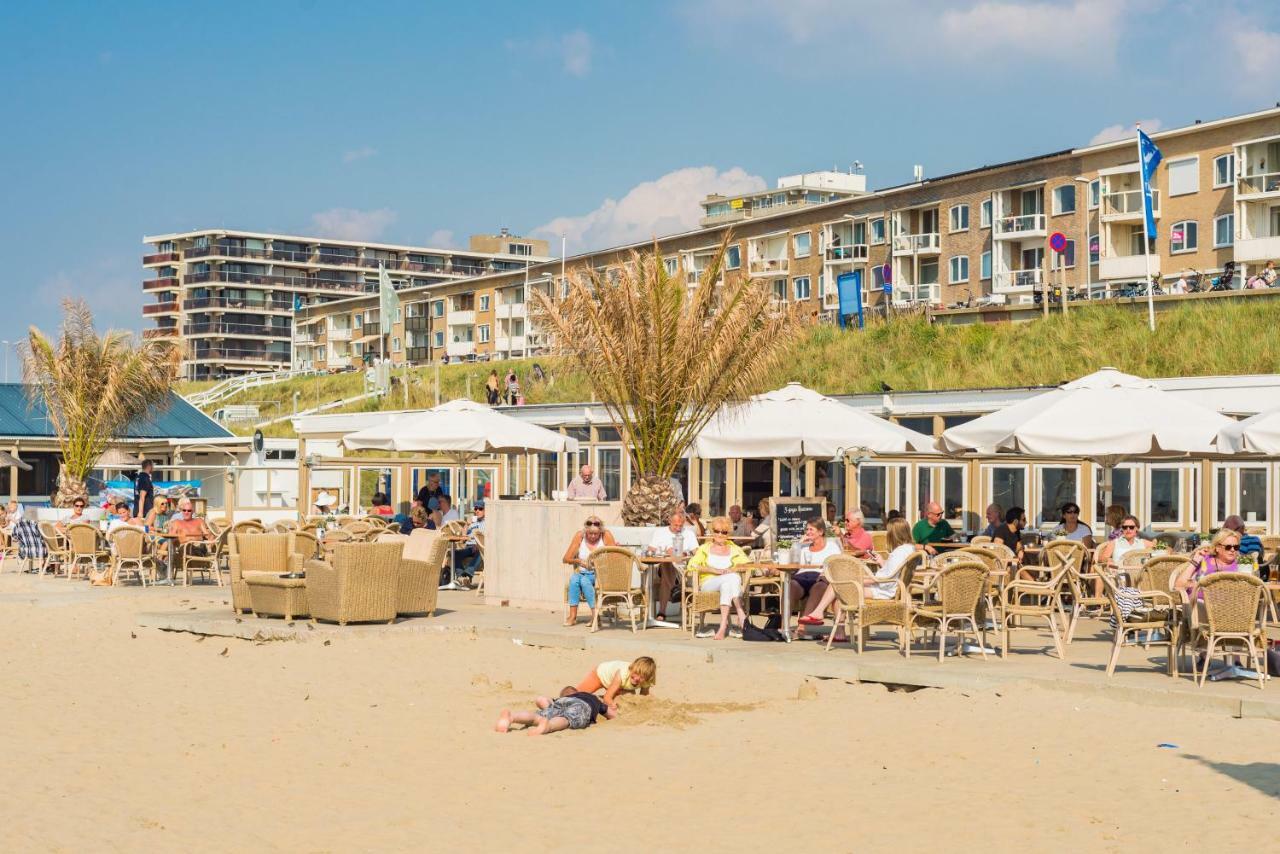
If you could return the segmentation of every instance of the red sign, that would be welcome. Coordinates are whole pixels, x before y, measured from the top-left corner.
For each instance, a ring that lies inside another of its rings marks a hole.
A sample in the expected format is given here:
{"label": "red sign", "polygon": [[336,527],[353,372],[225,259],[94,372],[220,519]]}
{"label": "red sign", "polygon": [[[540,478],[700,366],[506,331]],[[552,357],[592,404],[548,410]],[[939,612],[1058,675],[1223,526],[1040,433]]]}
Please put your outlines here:
{"label": "red sign", "polygon": [[1060,254],[1066,252],[1067,240],[1061,232],[1055,232],[1049,236],[1049,245],[1052,250]]}

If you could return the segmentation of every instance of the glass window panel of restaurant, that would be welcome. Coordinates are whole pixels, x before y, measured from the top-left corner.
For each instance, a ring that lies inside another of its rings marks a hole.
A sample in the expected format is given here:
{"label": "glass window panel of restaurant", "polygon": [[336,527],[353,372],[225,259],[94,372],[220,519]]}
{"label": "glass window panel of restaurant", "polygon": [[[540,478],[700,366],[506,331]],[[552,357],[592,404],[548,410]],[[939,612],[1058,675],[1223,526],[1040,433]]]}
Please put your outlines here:
{"label": "glass window panel of restaurant", "polygon": [[925,505],[932,500],[936,500],[943,508],[945,520],[965,528],[964,512],[965,502],[965,470],[963,466],[941,466],[920,466],[917,470],[917,484],[916,507],[918,518],[923,518]]}
{"label": "glass window panel of restaurant", "polygon": [[[792,470],[786,463],[778,461],[778,496],[790,496],[792,492]],[[807,495],[806,488],[805,467],[802,463],[798,470],[798,490],[796,494],[803,496]]]}
{"label": "glass window panel of restaurant", "polygon": [[495,496],[494,487],[496,480],[496,468],[475,468],[468,470],[468,489],[466,497],[468,509],[473,508],[475,501],[481,498],[491,501]]}
{"label": "glass window panel of restaurant", "polygon": [[701,490],[704,506],[704,516],[708,518],[726,514],[726,495],[727,461],[722,459],[703,460],[704,477]]}
{"label": "glass window panel of restaurant", "polygon": [[991,503],[998,504],[1004,512],[1013,507],[1027,508],[1026,491],[1027,470],[1025,466],[992,466],[987,468],[990,486]]}
{"label": "glass window panel of restaurant", "polygon": [[1040,466],[1037,471],[1040,496],[1040,508],[1035,523],[1057,523],[1062,521],[1061,507],[1068,502],[1077,503],[1079,494],[1078,467],[1058,467]]}
{"label": "glass window panel of restaurant", "polygon": [[1242,467],[1237,469],[1237,513],[1249,524],[1268,522],[1268,475],[1266,467]]}
{"label": "glass window panel of restaurant", "polygon": [[537,476],[536,480],[538,497],[544,500],[551,500],[552,492],[557,489],[556,484],[558,468],[557,463],[557,454],[552,452],[538,452],[537,457]]}
{"label": "glass window panel of restaurant", "polygon": [[1147,523],[1154,525],[1176,525],[1181,523],[1181,495],[1182,469],[1173,467],[1153,467],[1148,468],[1148,516]]}
{"label": "glass window panel of restaurant", "polygon": [[922,417],[900,417],[897,422],[902,426],[921,433],[927,436],[933,436],[933,416],[924,416]]}
{"label": "glass window panel of restaurant", "polygon": [[[1134,497],[1135,469],[1131,466],[1118,466],[1112,470],[1112,503],[1123,507],[1126,513],[1133,512],[1134,508],[1133,495]],[[1094,480],[1096,488],[1095,517],[1096,526],[1105,526],[1106,506],[1103,489],[1103,474],[1101,466],[1094,466]]]}
{"label": "glass window panel of restaurant", "polygon": [[359,488],[357,500],[359,507],[367,511],[372,507],[372,497],[376,492],[384,495],[390,500],[394,498],[396,471],[389,467],[360,467],[358,471],[358,480]]}
{"label": "glass window panel of restaurant", "polygon": [[826,498],[828,504],[835,508],[837,517],[841,516],[845,509],[845,465],[843,461],[836,463],[828,461],[820,461],[815,464],[815,495]]}
{"label": "glass window panel of restaurant", "polygon": [[607,500],[615,501],[622,499],[622,449],[616,447],[612,448],[598,447],[596,451],[596,464],[597,474],[605,489]]}
{"label": "glass window panel of restaurant", "polygon": [[505,455],[504,488],[502,494],[522,494],[525,489],[524,473],[525,469],[525,455],[517,453],[509,453]]}
{"label": "glass window panel of restaurant", "polygon": [[888,508],[889,469],[884,465],[861,465],[858,474],[859,504],[865,520],[865,526],[869,529],[883,530],[885,526],[885,518]]}
{"label": "glass window panel of restaurant", "polygon": [[453,470],[448,467],[427,467],[413,469],[412,485],[414,496],[426,485],[429,475],[434,473],[440,475],[440,485],[444,492],[451,496],[455,495],[452,477]]}

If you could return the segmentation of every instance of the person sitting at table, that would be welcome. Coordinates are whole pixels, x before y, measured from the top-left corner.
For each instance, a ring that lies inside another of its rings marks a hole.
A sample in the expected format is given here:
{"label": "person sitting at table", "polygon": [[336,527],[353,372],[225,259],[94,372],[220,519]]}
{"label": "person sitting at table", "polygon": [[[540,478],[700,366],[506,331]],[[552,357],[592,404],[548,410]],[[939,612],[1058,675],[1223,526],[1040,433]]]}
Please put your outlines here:
{"label": "person sitting at table", "polygon": [[773,547],[771,525],[771,520],[769,514],[769,503],[767,498],[761,498],[757,506],[757,517],[759,521],[750,534],[756,537],[754,548],[772,551]]}
{"label": "person sitting at table", "polygon": [[1104,523],[1107,529],[1108,539],[1111,540],[1117,539],[1121,534],[1120,527],[1121,522],[1127,513],[1126,509],[1123,505],[1113,504],[1106,509],[1104,516]]}
{"label": "person sitting at table", "polygon": [[[1210,544],[1197,550],[1191,563],[1182,570],[1174,581],[1173,587],[1180,595],[1184,604],[1186,620],[1192,628],[1205,622],[1206,616],[1203,599],[1203,591],[1195,591],[1198,581],[1206,576],[1220,572],[1239,572],[1240,533],[1224,527],[1217,532]],[[1194,591],[1196,595],[1194,603],[1191,596]],[[1196,663],[1198,668],[1202,659]]]}
{"label": "person sitting at table", "polygon": [[466,526],[465,533],[468,539],[464,547],[457,550],[455,556],[458,579],[470,586],[474,578],[475,573],[481,569],[483,562],[483,556],[474,535],[478,532],[483,536],[486,512],[484,499],[479,499],[474,504],[475,519]]}
{"label": "person sitting at table", "polygon": [[86,500],[82,497],[78,497],[73,500],[72,510],[72,514],[68,517],[55,523],[55,528],[61,532],[65,533],[69,525],[76,524],[92,524],[85,514]]}
{"label": "person sitting at table", "polygon": [[1003,524],[1003,510],[998,503],[993,503],[988,505],[985,511],[985,519],[987,523],[986,527],[982,530],[981,535],[995,539],[996,530]]}
{"label": "person sitting at table", "polygon": [[114,505],[112,509],[112,514],[107,523],[105,531],[108,540],[110,540],[111,535],[117,528],[132,525],[139,521],[133,518],[132,514],[132,510],[129,503],[123,500],[118,500]]}
{"label": "person sitting at table", "polygon": [[[188,544],[209,544],[216,538],[206,523],[205,519],[194,515],[194,508],[191,499],[183,497],[178,501],[178,515],[170,520],[167,529],[167,533],[175,535],[175,554],[191,553],[191,549],[183,549]],[[208,547],[201,547],[202,551]]]}
{"label": "person sitting at table", "polygon": [[754,527],[749,519],[745,517],[740,506],[736,504],[730,506],[728,510],[728,517],[733,527],[732,536],[739,537],[749,537]]}
{"label": "person sitting at table", "polygon": [[170,499],[166,496],[161,495],[156,497],[154,505],[143,520],[144,526],[151,531],[164,531],[169,521],[174,515]]}
{"label": "person sitting at table", "polygon": [[593,515],[587,518],[582,529],[576,532],[565,553],[562,562],[575,568],[570,577],[568,593],[568,614],[564,626],[576,626],[579,602],[584,600],[589,611],[595,608],[595,572],[589,561],[591,553],[599,547],[617,545],[613,535],[605,529],[599,517]]}
{"label": "person sitting at table", "polygon": [[1118,567],[1126,554],[1130,552],[1153,548],[1154,542],[1139,537],[1140,523],[1136,516],[1130,515],[1124,515],[1120,520],[1117,528],[1119,536],[1105,544],[1098,554],[1098,558],[1103,565]]}
{"label": "person sitting at table", "polygon": [[376,515],[385,517],[389,517],[395,515],[393,509],[387,496],[383,493],[377,492],[372,495],[370,501],[370,515]]}
{"label": "person sitting at table", "polygon": [[707,531],[706,527],[701,520],[701,507],[697,502],[688,504],[685,508],[685,513],[687,524],[693,528],[695,534],[698,538],[702,538],[706,536]]}
{"label": "person sitting at table", "polygon": [[865,521],[862,511],[856,508],[848,510],[845,514],[845,524],[844,531],[840,538],[842,547],[858,558],[864,558],[873,551],[873,540],[870,533],[864,527]]}
{"label": "person sitting at table", "polygon": [[[649,547],[654,556],[675,555],[686,555],[694,553],[698,547],[698,541],[693,528],[685,524],[686,518],[682,511],[676,510],[669,516],[667,525],[654,531]],[[658,567],[657,596],[658,612],[660,616],[665,613],[666,605],[671,601],[673,592],[678,585],[678,574],[673,564],[665,563]]]}
{"label": "person sitting at table", "polygon": [[[923,547],[913,542],[912,533],[905,520],[900,518],[887,523],[886,537],[890,551],[883,564],[874,569],[875,579],[887,579],[879,582],[869,578],[863,578],[865,600],[889,600],[898,595],[897,582],[887,580],[897,578],[907,560]],[[815,585],[813,593],[820,595],[816,605],[800,618],[796,637],[803,637],[805,626],[824,625],[826,611],[836,599],[835,590],[827,582],[824,574],[821,587]],[[843,636],[837,635],[835,642],[848,642]]]}
{"label": "person sitting at table", "polygon": [[791,601],[798,604],[804,599],[813,598],[807,603],[808,608],[798,612],[805,613],[815,605],[821,595],[821,591],[811,598],[811,592],[821,577],[821,567],[827,557],[843,553],[841,547],[837,539],[826,536],[825,520],[816,516],[806,521],[805,532],[800,541],[799,564],[808,568],[793,573],[790,583],[790,591]]}
{"label": "person sitting at table", "polygon": [[730,606],[735,609],[739,625],[733,632],[735,636],[740,636],[741,627],[747,621],[742,601],[742,576],[733,568],[751,561],[739,546],[728,539],[733,527],[726,517],[715,517],[710,523],[711,539],[699,545],[687,566],[687,570],[702,570],[698,577],[699,589],[703,591],[715,591],[719,592],[720,614],[720,624],[714,635],[714,640],[723,640],[730,628],[729,622]]}
{"label": "person sitting at table", "polygon": [[431,514],[431,518],[434,523],[435,528],[440,529],[446,524],[452,521],[459,521],[461,517],[457,510],[451,506],[451,497],[447,494],[440,494],[436,500],[436,508]]}
{"label": "person sitting at table", "polygon": [[919,520],[912,529],[912,536],[916,543],[925,546],[925,550],[932,555],[937,553],[931,544],[950,540],[954,538],[955,531],[944,518],[943,508],[937,501],[930,501],[924,507],[924,517]]}
{"label": "person sitting at table", "polygon": [[1080,520],[1080,510],[1079,505],[1073,502],[1067,502],[1061,509],[1062,523],[1055,529],[1052,536],[1056,539],[1065,539],[1082,543],[1086,549],[1092,551],[1095,546],[1091,528]]}
{"label": "person sitting at table", "polygon": [[1004,545],[1012,551],[1017,559],[1021,562],[1023,550],[1021,531],[1026,524],[1026,518],[1024,508],[1013,506],[1005,514],[1004,523],[995,531],[994,540]]}
{"label": "person sitting at table", "polygon": [[1223,528],[1235,532],[1240,536],[1239,551],[1240,556],[1256,556],[1257,562],[1261,564],[1264,550],[1260,537],[1248,532],[1244,520],[1238,515],[1233,515],[1224,520]]}

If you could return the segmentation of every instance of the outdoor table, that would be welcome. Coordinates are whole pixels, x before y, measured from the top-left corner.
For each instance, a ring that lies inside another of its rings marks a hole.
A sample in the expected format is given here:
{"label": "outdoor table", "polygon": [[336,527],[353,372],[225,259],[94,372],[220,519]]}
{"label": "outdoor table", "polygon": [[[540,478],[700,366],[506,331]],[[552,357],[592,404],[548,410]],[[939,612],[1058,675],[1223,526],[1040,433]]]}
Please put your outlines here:
{"label": "outdoor table", "polygon": [[952,541],[942,541],[927,544],[938,551],[958,550],[960,549],[969,548],[971,544],[966,542]]}
{"label": "outdoor table", "polygon": [[792,575],[799,572],[822,570],[823,565],[798,564],[761,563],[751,565],[744,565],[766,570],[772,570],[783,576],[782,595],[782,630],[787,642],[790,643],[792,639],[790,626],[791,610],[790,583]]}
{"label": "outdoor table", "polygon": [[449,548],[450,572],[450,579],[448,583],[439,587],[440,590],[457,590],[461,589],[457,583],[457,574],[456,553],[459,545],[467,542],[469,538],[464,535],[445,535]]}
{"label": "outdoor table", "polygon": [[[682,627],[680,623],[673,623],[665,619],[665,607],[666,603],[656,603],[656,570],[664,565],[669,564],[676,568],[679,574],[690,557],[690,555],[668,555],[638,556],[642,572],[642,584],[649,593],[650,612],[646,614],[646,628],[653,627],[678,628]],[[663,606],[660,615],[655,615],[654,610],[659,604]]]}
{"label": "outdoor table", "polygon": [[172,541],[164,563],[166,576],[165,583],[169,586],[173,586],[173,569],[174,551],[179,535],[175,533],[170,533],[162,532],[149,532],[146,536],[151,542],[153,549],[153,555],[158,558],[158,546],[161,540]]}

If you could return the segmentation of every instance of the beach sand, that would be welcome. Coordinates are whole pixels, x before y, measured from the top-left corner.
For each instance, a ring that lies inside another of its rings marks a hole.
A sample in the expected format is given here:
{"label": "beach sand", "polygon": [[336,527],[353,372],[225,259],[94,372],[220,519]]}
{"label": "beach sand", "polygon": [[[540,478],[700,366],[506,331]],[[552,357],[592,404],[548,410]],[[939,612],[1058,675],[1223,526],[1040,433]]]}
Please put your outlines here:
{"label": "beach sand", "polygon": [[0,700],[0,848],[6,851],[264,851],[423,850],[548,851],[587,846],[614,850],[789,851],[805,847],[837,851],[952,849],[1037,850],[1269,846],[1280,796],[1280,728],[1276,723],[1163,709],[1040,689],[890,691],[886,686],[813,679],[748,661],[707,661],[706,654],[661,654],[655,695],[621,700],[621,718],[586,730],[536,738],[491,730],[501,708],[530,708],[531,699],[582,679],[600,655],[455,635],[422,634],[260,643],[136,628],[135,613],[163,608],[227,609],[225,592],[211,588],[165,591],[101,590],[76,601],[48,602],[38,594],[50,581],[0,574],[0,659],[6,684]]}

